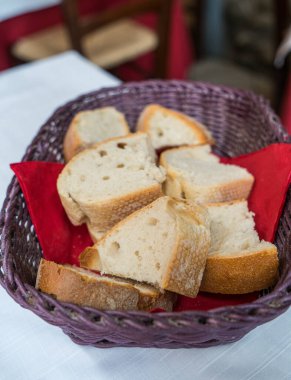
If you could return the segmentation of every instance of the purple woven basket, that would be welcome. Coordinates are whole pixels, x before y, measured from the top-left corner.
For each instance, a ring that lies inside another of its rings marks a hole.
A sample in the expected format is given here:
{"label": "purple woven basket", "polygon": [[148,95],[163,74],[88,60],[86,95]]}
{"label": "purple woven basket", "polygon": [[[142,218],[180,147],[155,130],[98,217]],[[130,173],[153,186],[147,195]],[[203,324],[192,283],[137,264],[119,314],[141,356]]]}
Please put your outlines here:
{"label": "purple woven basket", "polygon": [[[204,311],[194,311],[150,314],[146,312],[100,311],[57,301],[48,295],[40,293],[33,287],[42,252],[29,215],[22,192],[15,177],[8,188],[0,219],[0,282],[14,300],[50,323],[60,327],[75,343],[100,347],[129,346],[170,348],[191,347],[205,347],[237,341],[255,327],[275,318],[286,310],[291,304],[291,191],[289,190],[286,203],[280,220],[275,242],[279,250],[280,264],[280,280],[270,293],[262,292],[261,297],[252,303]],[[64,135],[72,117],[79,111],[104,106],[114,106],[125,114],[133,131],[137,119],[144,106],[154,102],[183,112],[200,120],[212,131],[216,141],[216,152],[225,156],[235,156],[257,150],[275,142],[291,143],[291,139],[283,130],[278,119],[263,99],[251,93],[199,83],[176,81],[148,81],[148,82],[124,84],[118,87],[104,89],[82,96],[58,109],[42,127],[26,151],[22,160],[63,161],[62,144]]]}

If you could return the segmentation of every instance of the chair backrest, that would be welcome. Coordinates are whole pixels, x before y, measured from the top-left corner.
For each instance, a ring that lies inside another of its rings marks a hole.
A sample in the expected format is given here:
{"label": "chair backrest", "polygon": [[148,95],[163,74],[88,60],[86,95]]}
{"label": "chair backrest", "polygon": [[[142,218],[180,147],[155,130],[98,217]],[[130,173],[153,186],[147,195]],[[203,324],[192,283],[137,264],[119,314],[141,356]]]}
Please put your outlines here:
{"label": "chair backrest", "polygon": [[82,42],[84,36],[100,27],[123,18],[128,18],[151,12],[157,14],[157,30],[158,44],[155,53],[155,66],[153,76],[159,78],[166,78],[167,74],[167,65],[169,45],[169,40],[171,20],[171,12],[173,0],[128,0],[124,3],[99,13],[85,22],[82,22],[78,10],[78,0],[62,0],[62,5],[65,23],[68,30],[72,46],[76,50],[85,55]]}

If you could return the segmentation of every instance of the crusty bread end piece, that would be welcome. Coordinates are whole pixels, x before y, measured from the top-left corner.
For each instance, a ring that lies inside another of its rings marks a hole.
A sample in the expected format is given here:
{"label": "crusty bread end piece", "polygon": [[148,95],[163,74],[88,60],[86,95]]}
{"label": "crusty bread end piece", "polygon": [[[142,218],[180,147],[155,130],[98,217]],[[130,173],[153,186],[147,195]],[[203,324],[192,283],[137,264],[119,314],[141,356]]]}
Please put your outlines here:
{"label": "crusty bread end piece", "polygon": [[207,207],[211,223],[211,244],[204,274],[200,290],[214,293],[233,294],[240,294],[252,292],[268,288],[274,285],[278,278],[278,256],[276,246],[266,241],[260,241],[256,231],[252,213],[248,211],[247,201],[237,201],[217,204],[211,204]]}
{"label": "crusty bread end piece", "polygon": [[74,157],[64,168],[58,178],[57,187],[61,201],[71,222],[76,226],[86,222],[90,223],[97,231],[106,231],[126,216],[163,195],[161,183],[166,179],[164,169],[156,166],[155,159],[155,153],[145,133],[137,133],[103,142],[83,151]]}
{"label": "crusty bread end piece", "polygon": [[159,149],[163,147],[186,145],[212,144],[214,141],[211,134],[204,125],[203,125],[195,119],[177,111],[172,110],[157,104],[151,104],[146,106],[140,116],[137,125],[137,130],[149,133],[154,149]]}
{"label": "crusty bread end piece", "polygon": [[129,127],[125,118],[124,115],[113,107],[105,107],[92,110],[81,111],[76,114],[72,120],[69,126],[64,139],[64,152],[65,160],[68,161],[79,152],[95,143],[114,137],[117,137],[126,135],[130,132]]}
{"label": "crusty bread end piece", "polygon": [[167,174],[167,178],[163,186],[165,194],[174,197],[179,197],[193,200],[200,203],[225,202],[240,199],[247,199],[250,193],[255,178],[245,169],[238,166],[219,163],[219,158],[211,153],[211,149],[209,145],[202,146],[195,146],[183,147],[167,150],[162,153],[160,159],[160,163],[166,170]]}
{"label": "crusty bread end piece", "polygon": [[102,310],[150,310],[156,308],[161,308],[167,311],[171,311],[176,298],[174,294],[169,292],[162,293],[151,286],[121,279],[102,276],[92,272],[79,268],[67,265],[60,265],[53,262],[42,259],[39,268],[36,283],[36,288],[55,297],[60,301],[72,303],[82,306],[86,306]]}
{"label": "crusty bread end piece", "polygon": [[108,232],[94,246],[87,249],[80,255],[80,263],[82,267],[101,270],[101,272],[148,283],[157,287],[192,297],[197,295],[202,278],[210,242],[209,223],[206,209],[190,201],[172,199],[168,197],[162,197],[130,215],[116,225]]}

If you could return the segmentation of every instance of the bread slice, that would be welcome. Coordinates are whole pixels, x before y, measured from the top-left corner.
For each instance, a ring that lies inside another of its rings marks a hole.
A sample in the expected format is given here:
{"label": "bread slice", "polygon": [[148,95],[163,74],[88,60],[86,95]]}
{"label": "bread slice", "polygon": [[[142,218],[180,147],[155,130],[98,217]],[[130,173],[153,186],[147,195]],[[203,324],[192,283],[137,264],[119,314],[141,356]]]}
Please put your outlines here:
{"label": "bread slice", "polygon": [[256,291],[267,288],[274,285],[278,278],[278,258],[276,246],[266,241],[260,241],[256,231],[252,213],[248,211],[247,201],[237,201],[228,203],[212,204],[207,206],[211,223],[211,244],[204,274],[200,290],[214,293],[233,294],[241,294]]}
{"label": "bread slice", "polygon": [[97,144],[93,147],[85,150],[74,157],[65,167],[58,178],[57,187],[62,203],[71,222],[76,226],[86,222],[90,223],[98,231],[105,231],[131,213],[163,195],[161,185],[165,178],[164,170],[155,165],[155,152],[150,144],[148,136],[144,133],[139,133],[113,139]]}
{"label": "bread slice", "polygon": [[219,163],[219,159],[215,155],[211,154],[211,149],[209,145],[192,147],[182,147],[165,151],[161,154],[160,163],[167,171],[167,179],[164,185],[164,193],[173,197],[180,197],[188,199],[192,199],[200,203],[205,203],[222,202],[240,199],[247,199],[249,195],[255,178],[245,169],[237,166]]}
{"label": "bread slice", "polygon": [[114,137],[124,136],[130,133],[129,127],[123,114],[118,111],[113,107],[105,107],[92,110],[78,112],[71,121],[64,139],[64,152],[65,160],[68,161],[76,154],[82,150],[95,143]]}
{"label": "bread slice", "polygon": [[82,267],[101,270],[101,272],[148,283],[157,287],[192,297],[197,295],[202,278],[210,242],[209,222],[206,209],[190,201],[173,199],[166,196],[160,198],[129,216],[115,226],[99,241],[92,247],[86,249],[80,256],[80,263]]}
{"label": "bread slice", "polygon": [[152,286],[116,278],[102,276],[84,269],[67,265],[60,265],[53,262],[42,259],[39,268],[36,283],[36,288],[55,297],[60,301],[72,303],[82,306],[86,306],[102,310],[150,310],[156,308],[161,308],[167,311],[171,311],[176,298],[174,294],[169,292],[162,293]]}
{"label": "bread slice", "polygon": [[159,149],[163,147],[186,145],[196,145],[208,143],[212,144],[214,141],[211,134],[206,127],[193,118],[177,111],[172,110],[157,104],[151,104],[146,106],[140,116],[137,125],[137,130],[149,133],[154,149]]}
{"label": "bread slice", "polygon": [[106,233],[106,231],[101,231],[99,230],[95,227],[91,225],[91,224],[87,222],[88,223],[86,223],[89,234],[93,242],[95,243],[101,239]]}

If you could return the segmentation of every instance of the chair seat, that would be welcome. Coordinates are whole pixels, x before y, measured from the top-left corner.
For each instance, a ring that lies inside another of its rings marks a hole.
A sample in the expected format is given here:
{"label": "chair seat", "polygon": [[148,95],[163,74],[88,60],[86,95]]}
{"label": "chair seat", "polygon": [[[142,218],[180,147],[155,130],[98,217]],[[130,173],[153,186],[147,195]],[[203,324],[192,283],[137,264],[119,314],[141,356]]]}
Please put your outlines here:
{"label": "chair seat", "polygon": [[[155,49],[158,42],[156,34],[151,30],[135,22],[128,19],[124,19],[101,28],[84,37],[84,49],[87,56],[93,62],[102,67],[107,69],[132,60],[139,56]],[[15,43],[12,49],[12,55],[22,61],[32,61],[42,59],[65,51],[71,49],[71,46],[67,32],[63,26],[58,26],[34,34],[21,39]]]}

